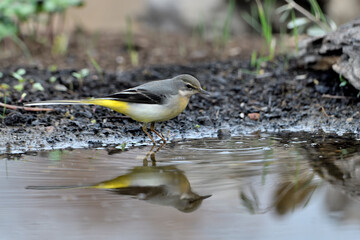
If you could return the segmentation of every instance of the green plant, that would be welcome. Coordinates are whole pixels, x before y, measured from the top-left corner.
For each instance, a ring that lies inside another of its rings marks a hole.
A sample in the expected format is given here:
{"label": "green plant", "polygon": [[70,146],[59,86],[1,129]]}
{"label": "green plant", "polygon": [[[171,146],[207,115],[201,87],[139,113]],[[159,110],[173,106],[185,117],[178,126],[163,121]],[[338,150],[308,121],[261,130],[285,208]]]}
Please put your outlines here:
{"label": "green plant", "polygon": [[199,38],[202,39],[204,39],[205,33],[205,23],[203,19],[203,17],[201,17],[199,23],[196,25],[195,30],[193,33]]}
{"label": "green plant", "polygon": [[51,76],[49,79],[50,84],[51,83],[55,83],[57,79],[56,78],[55,76]]}
{"label": "green plant", "polygon": [[87,76],[89,75],[89,70],[85,68],[83,69],[82,69],[78,72],[73,72],[72,75],[73,76],[78,79],[83,79]]}
{"label": "green plant", "polygon": [[257,63],[257,52],[258,51],[254,50],[251,55],[251,67],[255,67]]}
{"label": "green plant", "polygon": [[21,103],[24,99],[26,97],[27,93],[22,93],[22,94],[18,102],[20,102]]}
{"label": "green plant", "polygon": [[228,6],[226,17],[222,30],[222,34],[221,39],[222,46],[225,46],[229,40],[231,31],[231,22],[233,15],[235,7],[235,0],[230,0]]}
{"label": "green plant", "polygon": [[44,91],[44,89],[42,85],[40,84],[42,83],[37,82],[33,84],[32,89],[34,91]]}
{"label": "green plant", "polygon": [[66,54],[68,49],[69,39],[67,35],[65,34],[58,34],[54,39],[53,43],[52,48],[51,50],[53,55],[64,55]]}
{"label": "green plant", "polygon": [[11,87],[7,84],[5,83],[1,83],[3,84],[0,84],[0,91],[1,89],[0,93],[0,97],[3,97],[7,95],[8,93],[8,89]]}
{"label": "green plant", "polygon": [[261,56],[262,60],[266,61],[273,60],[275,53],[276,39],[273,37],[271,21],[271,15],[273,11],[275,4],[275,0],[265,0],[263,5],[260,0],[256,0],[255,4],[252,4],[250,8],[250,14],[245,12],[242,15],[244,20],[256,31],[263,36],[266,45],[267,51],[267,56]]}
{"label": "green plant", "polygon": [[96,60],[95,59],[90,53],[88,50],[87,54],[90,60],[90,61],[94,67],[96,71],[102,80],[104,80],[103,75],[103,70]]}
{"label": "green plant", "polygon": [[11,76],[16,79],[18,80],[18,84],[14,85],[13,88],[19,92],[23,91],[24,87],[24,82],[25,84],[26,80],[24,76],[26,74],[26,70],[21,68],[19,69],[15,72],[12,73]]}
{"label": "green plant", "polygon": [[295,23],[296,20],[295,13],[292,9],[291,13],[293,26],[293,34],[295,41],[295,45],[296,53],[300,52],[299,51],[298,40],[298,27]]}
{"label": "green plant", "polygon": [[50,65],[48,68],[48,71],[52,72],[56,72],[58,67],[56,66],[58,65],[52,64],[54,65]]}
{"label": "green plant", "polygon": [[[4,98],[4,104],[8,103],[7,102],[8,89],[11,87],[7,84],[3,83],[1,84],[0,85],[0,90],[3,90],[0,92],[0,96]],[[5,118],[6,107],[4,105],[2,114],[1,118]],[[2,77],[1,75],[0,79]],[[2,73],[1,74],[2,76]]]}
{"label": "green plant", "polygon": [[125,142],[121,144],[121,150],[124,151],[126,147],[127,143]]}
{"label": "green plant", "polygon": [[275,38],[273,38],[272,30],[271,19],[270,20],[272,10],[275,2],[274,0],[265,0],[264,5],[264,7],[260,1],[261,0],[256,0],[256,5],[257,3],[259,17],[261,25],[262,33],[263,36],[265,40],[268,51],[268,56],[269,60],[273,60],[275,52],[275,47],[276,43]]}
{"label": "green plant", "polygon": [[26,81],[26,79],[24,77],[25,73],[26,75],[26,70],[21,68],[17,70],[18,71],[12,73],[11,75],[20,82],[22,83]]}
{"label": "green plant", "polygon": [[134,44],[134,39],[133,32],[132,21],[130,17],[127,17],[126,20],[127,32],[126,36],[127,42],[127,48],[130,58],[131,63],[133,66],[137,66],[139,62],[138,53],[135,49]]}
{"label": "green plant", "polygon": [[[301,33],[306,31],[307,34],[313,36],[320,36],[332,31],[336,29],[336,24],[330,19],[325,16],[319,5],[316,0],[309,0],[311,10],[309,11],[299,5],[293,0],[284,0],[288,3],[276,9],[276,13],[280,15],[280,22],[286,22],[291,13],[291,20],[287,24],[287,28],[291,30],[298,27],[298,32]],[[305,17],[295,17],[294,9],[297,13],[298,12]]]}
{"label": "green plant", "polygon": [[[40,29],[46,29],[43,34],[47,34],[49,41],[53,44],[55,30],[54,29],[54,17],[59,15],[63,18],[59,22],[61,26],[59,31],[62,32],[65,19],[65,14],[68,8],[83,5],[83,0],[48,0],[44,1],[36,0],[2,0],[0,3],[0,43],[6,39],[12,40],[24,53],[26,57],[30,58],[31,55],[28,49],[22,40],[26,30],[31,30],[32,34],[35,39],[39,39]],[[47,16],[47,21],[43,21],[40,17],[41,14]]]}
{"label": "green plant", "polygon": [[259,18],[258,14],[258,10],[256,4],[251,4],[250,7],[250,14],[247,12],[242,12],[242,17],[257,33],[261,34],[262,32],[261,24],[260,24],[258,20]]}
{"label": "green plant", "polygon": [[81,87],[82,87],[84,78],[89,75],[89,70],[85,68],[83,69],[82,69],[78,72],[73,72],[72,75],[74,77],[77,79],[78,79],[80,86]]}
{"label": "green plant", "polygon": [[346,86],[348,82],[344,79],[342,75],[340,73],[339,78],[340,82],[339,86],[342,87]]}

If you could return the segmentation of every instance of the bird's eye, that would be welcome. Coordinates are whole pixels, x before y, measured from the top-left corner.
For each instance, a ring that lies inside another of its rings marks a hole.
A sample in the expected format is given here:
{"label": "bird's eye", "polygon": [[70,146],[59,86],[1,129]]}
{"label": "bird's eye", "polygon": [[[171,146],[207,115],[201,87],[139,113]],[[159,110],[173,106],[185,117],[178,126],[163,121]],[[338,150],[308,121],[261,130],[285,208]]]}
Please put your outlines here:
{"label": "bird's eye", "polygon": [[195,89],[194,86],[193,86],[190,84],[186,84],[186,87],[189,89]]}

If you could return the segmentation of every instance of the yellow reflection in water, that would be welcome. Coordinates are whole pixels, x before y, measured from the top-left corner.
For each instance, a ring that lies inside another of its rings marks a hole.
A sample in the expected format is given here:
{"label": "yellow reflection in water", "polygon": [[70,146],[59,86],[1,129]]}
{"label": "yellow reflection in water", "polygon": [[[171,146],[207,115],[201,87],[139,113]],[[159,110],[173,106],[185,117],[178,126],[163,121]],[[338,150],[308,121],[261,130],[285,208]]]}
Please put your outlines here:
{"label": "yellow reflection in water", "polygon": [[125,174],[112,179],[89,185],[71,186],[28,186],[27,189],[42,190],[69,189],[82,189],[86,188],[101,189],[106,189],[118,194],[135,196],[141,200],[160,205],[171,206],[183,212],[193,212],[200,206],[203,200],[211,196],[212,195],[201,196],[192,191],[190,183],[184,173],[184,172],[178,169],[174,166],[164,166],[158,167],[155,163],[155,152],[150,152],[153,162],[153,166],[147,166],[147,163],[144,159],[144,166],[135,167]]}

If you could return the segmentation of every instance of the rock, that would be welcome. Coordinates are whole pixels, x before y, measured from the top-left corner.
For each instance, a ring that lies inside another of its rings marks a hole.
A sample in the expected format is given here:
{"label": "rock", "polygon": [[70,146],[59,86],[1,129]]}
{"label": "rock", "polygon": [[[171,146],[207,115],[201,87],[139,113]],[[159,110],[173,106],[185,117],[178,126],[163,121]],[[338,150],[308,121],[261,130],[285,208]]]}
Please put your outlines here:
{"label": "rock", "polygon": [[315,37],[306,39],[300,42],[299,47],[299,63],[304,66],[318,70],[333,70],[348,80],[356,89],[360,90],[360,18],[339,27],[336,31],[334,31],[322,37]]}
{"label": "rock", "polygon": [[231,137],[231,132],[229,128],[222,128],[217,131],[217,135],[219,139],[227,139]]}
{"label": "rock", "polygon": [[205,126],[209,126],[213,125],[211,120],[209,116],[202,116],[197,118],[198,123]]}

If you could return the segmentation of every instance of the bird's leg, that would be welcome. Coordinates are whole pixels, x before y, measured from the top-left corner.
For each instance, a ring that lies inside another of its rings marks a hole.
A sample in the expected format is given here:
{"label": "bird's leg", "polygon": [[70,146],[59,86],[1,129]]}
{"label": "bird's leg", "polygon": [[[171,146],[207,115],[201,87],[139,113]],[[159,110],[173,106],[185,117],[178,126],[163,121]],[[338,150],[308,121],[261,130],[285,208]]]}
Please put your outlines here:
{"label": "bird's leg", "polygon": [[163,141],[165,143],[166,143],[166,139],[161,135],[163,134],[161,134],[154,129],[155,127],[155,122],[152,122],[150,126],[150,130],[160,137]]}
{"label": "bird's leg", "polygon": [[148,157],[151,156],[151,159],[153,163],[152,154],[154,154],[153,150],[155,147],[155,145],[153,145],[149,152],[148,152],[143,160],[143,166],[148,166]]}
{"label": "bird's leg", "polygon": [[142,127],[142,129],[152,141],[155,146],[156,144],[156,143],[150,134],[148,133],[147,128],[147,123],[144,123]]}
{"label": "bird's leg", "polygon": [[152,162],[152,166],[156,166],[156,153],[167,143],[162,143],[154,152],[153,150],[155,147],[155,145],[153,145],[149,152],[148,152],[143,160],[143,166],[148,166],[148,159],[149,155]]}

